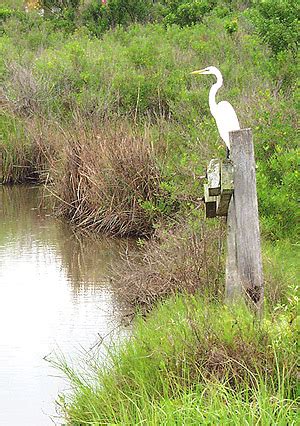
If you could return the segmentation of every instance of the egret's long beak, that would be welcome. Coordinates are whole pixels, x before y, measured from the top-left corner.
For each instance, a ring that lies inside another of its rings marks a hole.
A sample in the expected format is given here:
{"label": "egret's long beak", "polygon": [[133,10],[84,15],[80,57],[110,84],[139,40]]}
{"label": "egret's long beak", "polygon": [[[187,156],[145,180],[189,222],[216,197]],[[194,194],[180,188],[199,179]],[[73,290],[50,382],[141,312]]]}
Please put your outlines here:
{"label": "egret's long beak", "polygon": [[197,70],[190,73],[191,74],[193,75],[198,74],[202,74],[207,70],[205,69],[200,69],[202,70]]}

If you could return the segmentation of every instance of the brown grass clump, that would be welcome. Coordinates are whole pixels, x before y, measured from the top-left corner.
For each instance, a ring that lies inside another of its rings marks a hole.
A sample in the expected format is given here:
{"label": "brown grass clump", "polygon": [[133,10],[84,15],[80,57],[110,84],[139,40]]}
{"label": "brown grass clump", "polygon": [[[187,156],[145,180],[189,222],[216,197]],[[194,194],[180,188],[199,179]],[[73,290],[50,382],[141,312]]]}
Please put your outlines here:
{"label": "brown grass clump", "polygon": [[161,207],[167,195],[161,187],[161,174],[157,164],[157,154],[146,133],[142,135],[135,133],[129,125],[112,122],[97,124],[88,122],[79,115],[65,124],[63,128],[55,122],[51,122],[40,117],[31,117],[23,118],[22,123],[9,110],[5,116],[7,130],[4,145],[0,144],[2,164],[2,183],[13,183],[30,181],[45,182],[49,192],[55,195],[55,209],[58,214],[64,216],[77,227],[116,236],[145,236],[153,233],[153,226],[165,213]]}
{"label": "brown grass clump", "polygon": [[2,97],[6,105],[19,116],[27,117],[32,116],[40,111],[40,104],[43,98],[45,99],[42,88],[33,73],[32,66],[28,64],[22,65],[14,61],[7,61],[5,64],[6,69],[10,77],[10,79],[5,88],[1,90]]}
{"label": "brown grass clump", "polygon": [[[153,229],[153,224],[160,216],[159,211],[155,209],[156,201],[160,193],[160,174],[154,158],[154,150],[146,136],[142,137],[134,134],[127,128],[104,123],[102,127],[78,123],[72,131],[62,132],[55,136],[61,139],[56,145],[61,148],[51,168],[52,184],[50,190],[55,192],[57,201],[56,205],[58,213],[66,217],[76,226],[98,232],[121,236],[138,235],[149,235]],[[145,209],[145,203],[151,208]]]}
{"label": "brown grass clump", "polygon": [[25,118],[21,121],[11,110],[7,108],[0,117],[1,125],[1,130],[3,130],[3,137],[0,143],[0,181],[5,184],[12,183],[21,183],[28,182],[39,183],[44,181],[49,169],[49,160],[50,156],[48,151],[51,147],[45,143],[46,141],[41,130],[44,126],[44,122],[36,118]]}
{"label": "brown grass clump", "polygon": [[206,226],[204,221],[199,220],[200,226],[196,231],[191,226],[182,224],[171,230],[157,233],[151,240],[147,242],[137,258],[127,260],[124,269],[115,276],[115,280],[119,286],[122,299],[133,306],[139,306],[144,311],[148,311],[158,299],[162,299],[171,294],[182,292],[193,293],[199,291],[210,297],[218,299],[222,298],[224,293],[224,284],[219,272],[223,270],[222,241],[224,231],[222,222],[219,228]]}
{"label": "brown grass clump", "polygon": [[275,361],[272,357],[272,352],[266,343],[264,346],[250,341],[247,341],[240,336],[236,336],[229,344],[222,341],[216,336],[211,335],[205,341],[201,340],[196,348],[194,348],[195,358],[194,371],[195,377],[200,371],[202,376],[209,380],[214,379],[220,381],[227,379],[232,386],[247,379],[255,385],[256,376],[258,372],[264,372],[264,374],[273,374],[276,365]]}

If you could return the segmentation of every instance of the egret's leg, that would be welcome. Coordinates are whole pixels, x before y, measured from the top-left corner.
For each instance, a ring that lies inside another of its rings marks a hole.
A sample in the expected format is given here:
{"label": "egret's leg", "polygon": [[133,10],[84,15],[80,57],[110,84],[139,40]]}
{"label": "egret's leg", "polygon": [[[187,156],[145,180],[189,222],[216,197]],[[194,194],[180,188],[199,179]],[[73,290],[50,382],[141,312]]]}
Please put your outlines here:
{"label": "egret's leg", "polygon": [[226,145],[226,158],[229,159],[230,157],[230,151],[228,147]]}

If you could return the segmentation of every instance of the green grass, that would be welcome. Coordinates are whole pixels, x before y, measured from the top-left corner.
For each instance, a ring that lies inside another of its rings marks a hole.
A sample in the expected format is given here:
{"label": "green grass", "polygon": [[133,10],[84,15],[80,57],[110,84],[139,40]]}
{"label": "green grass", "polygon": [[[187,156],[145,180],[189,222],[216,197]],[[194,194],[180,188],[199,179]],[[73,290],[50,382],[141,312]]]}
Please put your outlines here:
{"label": "green grass", "polygon": [[276,306],[278,310],[280,305],[284,306],[289,304],[289,299],[291,295],[295,294],[295,288],[299,288],[300,266],[300,256],[299,243],[286,240],[282,240],[275,243],[271,243],[268,241],[264,241],[263,246],[263,255],[264,277],[266,289],[268,296],[267,304],[272,311]]}
{"label": "green grass", "polygon": [[97,408],[93,407],[91,400],[88,409],[92,410],[90,417],[80,413],[71,416],[70,424],[77,425],[87,424],[92,425],[112,424],[125,425],[139,425],[143,424],[152,425],[210,425],[214,424],[231,425],[243,424],[250,425],[296,425],[299,419],[297,415],[297,404],[292,400],[286,397],[286,389],[281,393],[280,391],[267,389],[263,382],[254,391],[250,390],[245,386],[244,390],[234,391],[225,384],[209,383],[205,386],[196,386],[193,391],[182,392],[173,398],[162,397],[155,401],[147,395],[140,394],[143,400],[135,404],[136,395],[132,395],[132,407],[128,407],[125,394],[123,405],[120,409],[120,414],[116,415],[112,406],[106,407],[106,412],[111,409],[111,414],[105,415],[105,413],[97,412]]}
{"label": "green grass", "polygon": [[[272,347],[274,337],[269,336],[263,324],[260,328],[245,309],[230,311],[224,307],[204,304],[203,299],[184,297],[170,300],[156,309],[146,321],[139,319],[135,325],[135,332],[129,343],[120,352],[111,354],[112,366],[107,370],[99,369],[94,378],[97,382],[94,386],[86,384],[86,380],[73,375],[69,376],[74,388],[72,402],[66,405],[67,416],[70,424],[78,425],[87,424],[154,424],[214,424],[218,421],[222,424],[274,424],[297,424],[295,385],[294,352],[288,356],[285,347],[276,343],[276,347]],[[293,345],[291,335],[288,343]]]}
{"label": "green grass", "polygon": [[5,8],[16,9],[22,9],[24,7],[25,1],[23,0],[1,0],[1,7]]}
{"label": "green grass", "polygon": [[[97,359],[86,361],[85,372],[74,371],[63,362],[58,362],[59,366],[69,378],[73,389],[71,397],[61,397],[60,403],[70,425],[132,424],[169,425],[217,424],[282,425],[296,425],[299,420],[299,391],[296,365],[298,357],[297,348],[299,318],[297,311],[299,307],[297,287],[290,287],[294,269],[287,264],[283,264],[280,284],[284,293],[272,310],[266,307],[264,320],[258,321],[245,306],[231,307],[205,300],[199,296],[177,296],[160,303],[149,315],[146,320],[141,317],[136,319],[133,334],[128,342],[111,350],[107,363],[103,367]],[[268,248],[267,256],[277,260],[285,251],[284,247]],[[278,267],[273,277],[277,277]],[[290,250],[290,256],[296,253]]]}

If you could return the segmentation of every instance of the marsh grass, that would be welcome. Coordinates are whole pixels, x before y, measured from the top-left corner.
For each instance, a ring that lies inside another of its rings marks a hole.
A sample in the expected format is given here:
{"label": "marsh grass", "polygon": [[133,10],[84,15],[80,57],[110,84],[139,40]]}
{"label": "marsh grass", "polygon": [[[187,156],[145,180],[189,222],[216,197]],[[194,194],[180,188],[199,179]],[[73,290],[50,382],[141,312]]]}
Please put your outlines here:
{"label": "marsh grass", "polygon": [[[2,158],[2,183],[24,183],[28,182],[37,183],[43,183],[49,174],[50,163],[54,155],[54,148],[53,143],[47,143],[48,139],[44,137],[46,121],[39,117],[22,119],[18,118],[10,111],[6,110],[0,116],[0,127],[1,135],[0,150]],[[50,139],[50,133],[46,136]]]}
{"label": "marsh grass", "polygon": [[[77,227],[121,236],[128,235],[147,235],[153,231],[153,223],[161,217],[162,213],[156,206],[158,200],[163,197],[163,192],[160,187],[161,175],[156,163],[154,149],[150,142],[146,132],[142,136],[134,133],[130,127],[111,122],[101,124],[101,126],[79,120],[73,127],[66,130],[59,129],[57,133],[52,133],[52,140],[56,139],[54,144],[59,151],[51,165],[50,170],[51,180],[49,188],[56,196],[58,213],[66,217]],[[148,204],[149,209],[143,208],[143,204]]]}
{"label": "marsh grass", "polygon": [[123,301],[133,307],[137,307],[144,312],[149,311],[157,301],[165,298],[170,295],[182,292],[192,294],[198,292],[209,298],[216,300],[222,300],[224,291],[224,282],[223,277],[224,261],[223,244],[225,228],[225,223],[206,224],[204,219],[203,205],[200,209],[196,224],[191,221],[179,222],[172,226],[158,228],[150,240],[141,242],[143,247],[138,253],[126,259],[122,266],[114,274],[114,280]]}
{"label": "marsh grass", "polygon": [[108,364],[92,368],[94,372],[79,374],[64,364],[60,365],[74,387],[71,399],[61,398],[60,403],[69,425],[92,424],[177,424],[209,424],[216,422],[223,424],[232,424],[233,419],[238,423],[246,420],[253,424],[294,424],[297,418],[296,367],[295,336],[291,333],[287,340],[283,332],[274,334],[264,322],[258,323],[245,306],[229,308],[206,300],[201,295],[174,297],[156,307],[146,320],[139,318],[136,322],[132,338],[120,350],[111,350]]}
{"label": "marsh grass", "polygon": [[292,307],[296,301],[292,302],[297,293],[294,289],[299,289],[300,263],[299,243],[296,242],[292,244],[289,240],[282,240],[275,243],[268,241],[263,241],[263,257],[264,281],[267,297],[266,302],[270,310],[273,310],[276,306],[278,310],[281,305],[282,308],[290,304]]}
{"label": "marsh grass", "polygon": [[1,139],[0,146],[1,164],[2,168],[1,171],[2,183],[12,183],[24,181],[32,175],[34,168],[32,164],[32,160],[33,158],[31,146],[24,132],[24,124],[14,116],[7,114],[0,114],[0,127]]}
{"label": "marsh grass", "polygon": [[[135,318],[132,336],[120,345],[110,345],[106,362],[90,355],[83,360],[83,370],[72,369],[63,359],[55,360],[55,367],[60,369],[69,379],[72,391],[69,395],[61,395],[59,401],[61,413],[70,425],[97,424],[168,424],[223,424],[292,425],[298,423],[299,391],[298,349],[299,345],[299,295],[296,283],[298,263],[297,247],[281,242],[264,244],[264,259],[266,282],[266,304],[263,318],[258,319],[245,304],[226,306],[221,302],[222,282],[218,276],[218,285],[214,286],[214,275],[209,275],[209,281],[201,281],[201,268],[197,269],[203,260],[203,244],[208,255],[210,249],[205,242],[205,238],[216,238],[216,229],[201,230],[181,225],[170,233],[157,233],[156,240],[146,243],[141,263],[133,270],[129,270],[120,281],[124,296],[128,293],[130,301],[141,302],[139,312]],[[145,314],[145,302],[153,309]],[[192,292],[188,285],[193,282]]]}

